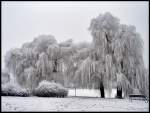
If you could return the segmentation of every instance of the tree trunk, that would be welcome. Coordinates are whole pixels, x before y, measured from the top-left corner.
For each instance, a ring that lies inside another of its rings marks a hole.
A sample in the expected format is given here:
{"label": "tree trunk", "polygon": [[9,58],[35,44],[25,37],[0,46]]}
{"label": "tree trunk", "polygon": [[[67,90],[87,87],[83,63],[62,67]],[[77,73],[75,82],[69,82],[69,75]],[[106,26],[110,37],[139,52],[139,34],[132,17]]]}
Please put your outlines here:
{"label": "tree trunk", "polygon": [[117,85],[117,98],[122,98],[122,86],[120,89]]}
{"label": "tree trunk", "polygon": [[101,98],[105,98],[105,94],[104,89],[103,82],[100,82],[100,88]]}
{"label": "tree trunk", "polygon": [[54,60],[54,65],[53,72],[57,72],[57,59]]}

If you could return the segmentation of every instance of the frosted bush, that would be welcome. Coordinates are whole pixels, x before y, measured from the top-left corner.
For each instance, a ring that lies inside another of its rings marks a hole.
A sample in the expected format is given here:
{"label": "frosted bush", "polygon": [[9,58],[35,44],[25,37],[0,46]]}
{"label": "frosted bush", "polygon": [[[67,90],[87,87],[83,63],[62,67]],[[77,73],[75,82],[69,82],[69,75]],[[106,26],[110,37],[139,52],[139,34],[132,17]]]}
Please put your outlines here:
{"label": "frosted bush", "polygon": [[7,84],[3,84],[2,87],[2,96],[23,96],[24,97],[25,96],[29,96],[30,94],[28,90],[21,87],[17,84],[11,83],[5,83]]}
{"label": "frosted bush", "polygon": [[69,91],[60,84],[52,82],[50,82],[43,80],[45,81],[42,81],[40,82],[38,87],[34,89],[33,94],[34,95],[42,97],[63,97],[67,96],[68,92]]}

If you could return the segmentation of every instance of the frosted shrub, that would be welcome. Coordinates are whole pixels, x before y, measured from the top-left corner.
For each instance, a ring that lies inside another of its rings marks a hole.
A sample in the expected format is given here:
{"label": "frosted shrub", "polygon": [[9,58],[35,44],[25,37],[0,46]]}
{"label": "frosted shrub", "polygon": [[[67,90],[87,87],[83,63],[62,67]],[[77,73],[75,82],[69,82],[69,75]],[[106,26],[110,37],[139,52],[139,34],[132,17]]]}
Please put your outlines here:
{"label": "frosted shrub", "polygon": [[19,85],[12,83],[5,83],[7,84],[3,84],[2,87],[2,96],[21,96],[26,97],[24,96],[29,96],[30,94],[28,90],[20,87]]}
{"label": "frosted shrub", "polygon": [[40,82],[38,87],[34,89],[33,94],[33,95],[43,97],[63,97],[67,96],[68,92],[69,91],[60,84],[52,82],[50,82],[43,80],[45,81]]}

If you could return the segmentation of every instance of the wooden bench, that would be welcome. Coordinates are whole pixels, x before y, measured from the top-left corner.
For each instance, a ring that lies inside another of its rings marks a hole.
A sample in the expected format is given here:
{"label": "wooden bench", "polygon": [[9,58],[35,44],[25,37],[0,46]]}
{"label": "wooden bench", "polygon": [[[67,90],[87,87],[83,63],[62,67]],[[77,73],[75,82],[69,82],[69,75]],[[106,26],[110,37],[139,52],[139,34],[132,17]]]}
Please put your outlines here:
{"label": "wooden bench", "polygon": [[148,102],[148,100],[146,96],[145,95],[137,94],[132,94],[128,96],[130,97],[128,98],[132,101],[133,100],[143,100],[147,102]]}

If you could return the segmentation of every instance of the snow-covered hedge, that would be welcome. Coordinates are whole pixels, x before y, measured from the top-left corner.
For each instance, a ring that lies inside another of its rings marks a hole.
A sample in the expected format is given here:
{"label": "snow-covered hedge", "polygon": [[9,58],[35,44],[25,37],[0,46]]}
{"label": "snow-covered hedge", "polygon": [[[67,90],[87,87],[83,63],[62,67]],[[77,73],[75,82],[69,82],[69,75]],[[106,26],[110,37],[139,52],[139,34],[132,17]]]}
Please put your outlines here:
{"label": "snow-covered hedge", "polygon": [[50,82],[43,80],[45,81],[42,81],[40,82],[38,87],[34,89],[33,94],[33,95],[43,97],[64,97],[68,95],[68,90],[65,88],[60,84],[52,82]]}
{"label": "snow-covered hedge", "polygon": [[3,85],[2,86],[2,92],[1,90],[2,96],[21,96],[26,97],[24,96],[29,96],[30,94],[28,90],[23,88],[16,84],[12,83],[7,83]]}

